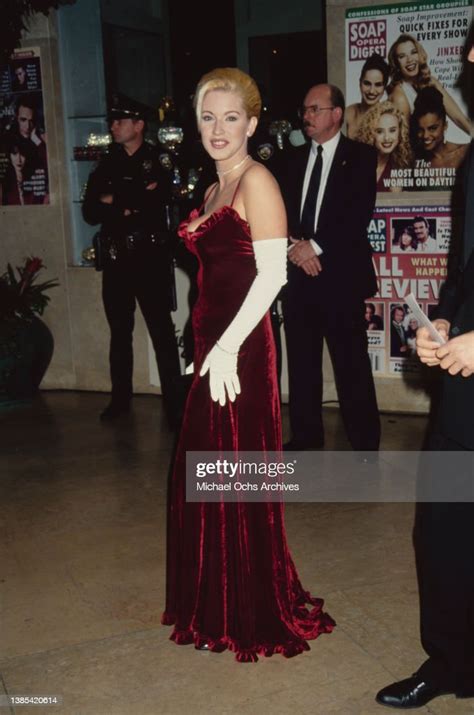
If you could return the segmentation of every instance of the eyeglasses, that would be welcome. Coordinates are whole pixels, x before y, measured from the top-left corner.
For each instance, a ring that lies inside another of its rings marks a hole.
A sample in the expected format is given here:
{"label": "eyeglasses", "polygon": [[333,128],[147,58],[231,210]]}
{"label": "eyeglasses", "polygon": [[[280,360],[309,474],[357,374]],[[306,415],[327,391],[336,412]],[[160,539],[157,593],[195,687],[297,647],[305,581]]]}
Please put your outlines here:
{"label": "eyeglasses", "polygon": [[298,109],[298,117],[303,118],[307,112],[312,116],[317,115],[323,111],[328,110],[332,110],[336,108],[333,106],[324,107],[320,107],[317,105],[312,105],[304,106],[304,105]]}

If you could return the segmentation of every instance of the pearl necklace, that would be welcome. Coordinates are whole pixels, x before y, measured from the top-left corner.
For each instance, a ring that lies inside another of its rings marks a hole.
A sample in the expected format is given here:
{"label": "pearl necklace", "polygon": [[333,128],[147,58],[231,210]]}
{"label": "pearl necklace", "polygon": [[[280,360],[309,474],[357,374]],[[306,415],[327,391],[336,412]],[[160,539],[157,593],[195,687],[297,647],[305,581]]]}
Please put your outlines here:
{"label": "pearl necklace", "polygon": [[237,169],[245,163],[250,157],[250,155],[246,155],[243,160],[242,160],[238,163],[229,169],[222,171],[216,169],[216,172],[220,177],[225,175]]}

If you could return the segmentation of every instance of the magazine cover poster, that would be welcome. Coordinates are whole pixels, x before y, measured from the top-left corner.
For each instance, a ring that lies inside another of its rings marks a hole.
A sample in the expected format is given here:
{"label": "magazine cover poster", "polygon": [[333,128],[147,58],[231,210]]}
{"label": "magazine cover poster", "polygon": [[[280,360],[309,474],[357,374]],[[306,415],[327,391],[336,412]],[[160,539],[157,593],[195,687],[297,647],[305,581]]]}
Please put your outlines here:
{"label": "magazine cover poster", "polygon": [[373,258],[378,280],[378,294],[365,302],[365,314],[370,358],[374,374],[418,374],[421,366],[415,352],[415,338],[418,324],[405,302],[405,296],[412,292],[425,313],[432,317],[438,303],[441,287],[447,276],[451,236],[451,212],[448,206],[389,207],[377,207],[369,227],[369,237],[373,250]]}
{"label": "magazine cover poster", "polygon": [[44,116],[40,50],[36,48],[22,48],[14,52],[7,63],[0,67],[0,206],[17,206],[44,205],[49,203],[47,146],[47,137]]}
{"label": "magazine cover poster", "polygon": [[349,137],[374,146],[377,152],[377,191],[385,192],[450,190],[455,182],[468,148],[471,125],[466,107],[456,83],[461,72],[464,46],[472,19],[472,5],[466,0],[444,1],[354,8],[346,11],[346,130]]}

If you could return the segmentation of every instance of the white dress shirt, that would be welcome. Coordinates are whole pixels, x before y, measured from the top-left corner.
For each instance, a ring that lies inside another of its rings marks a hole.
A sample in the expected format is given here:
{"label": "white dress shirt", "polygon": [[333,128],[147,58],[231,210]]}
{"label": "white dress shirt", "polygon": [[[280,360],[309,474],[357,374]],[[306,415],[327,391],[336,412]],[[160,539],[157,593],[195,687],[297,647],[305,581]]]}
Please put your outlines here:
{"label": "white dress shirt", "polygon": [[[316,205],[314,231],[316,232],[321,207],[328,178],[333,161],[337,146],[342,132],[338,132],[334,137],[322,144],[322,169],[321,178]],[[302,213],[311,175],[317,156],[318,143],[312,140],[304,179],[300,210],[300,219]],[[321,248],[314,239],[309,239],[317,256],[323,253]]]}
{"label": "white dress shirt", "polygon": [[424,252],[431,253],[438,253],[438,245],[436,239],[430,235],[426,241],[418,243],[417,250]]}

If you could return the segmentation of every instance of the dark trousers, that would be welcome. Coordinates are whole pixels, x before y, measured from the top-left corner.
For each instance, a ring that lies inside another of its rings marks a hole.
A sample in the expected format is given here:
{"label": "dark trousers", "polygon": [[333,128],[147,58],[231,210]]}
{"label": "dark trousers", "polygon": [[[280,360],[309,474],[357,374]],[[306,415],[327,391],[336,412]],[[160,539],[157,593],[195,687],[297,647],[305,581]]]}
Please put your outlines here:
{"label": "dark trousers", "polygon": [[[474,696],[474,502],[432,503],[425,502],[417,505],[414,537],[420,597],[421,642],[429,658],[422,666],[419,672],[424,679],[438,684],[450,690]],[[438,451],[461,451],[464,447],[436,432],[429,441],[427,449]],[[450,480],[454,476],[446,472],[445,479]],[[474,472],[466,476],[474,480]]]}
{"label": "dark trousers", "polygon": [[112,402],[119,404],[127,404],[132,396],[134,314],[137,300],[144,317],[155,352],[166,413],[170,421],[174,422],[177,405],[175,405],[176,393],[179,387],[180,365],[174,325],[170,313],[169,273],[166,265],[161,262],[159,249],[151,246],[149,250],[142,250],[119,256],[118,260],[109,262],[103,272],[102,296],[106,315],[110,329],[110,370],[112,386]]}
{"label": "dark trousers", "polygon": [[288,361],[290,422],[293,439],[297,442],[310,445],[324,444],[324,430],[322,418],[323,378],[322,360],[323,356],[323,339],[326,339],[331,356],[342,417],[347,435],[354,450],[377,450],[380,442],[380,422],[372,373],[367,350],[368,346],[363,301],[341,304],[328,299],[309,288],[306,292],[292,291],[291,285],[284,298],[283,309]]}

